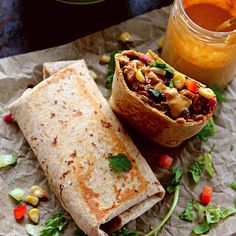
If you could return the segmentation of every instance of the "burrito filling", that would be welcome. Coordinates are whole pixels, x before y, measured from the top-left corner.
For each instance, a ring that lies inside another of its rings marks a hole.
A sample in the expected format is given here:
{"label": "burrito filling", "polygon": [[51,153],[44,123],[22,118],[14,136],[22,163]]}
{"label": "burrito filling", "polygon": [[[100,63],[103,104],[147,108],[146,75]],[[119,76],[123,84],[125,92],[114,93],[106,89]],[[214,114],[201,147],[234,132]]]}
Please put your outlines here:
{"label": "burrito filling", "polygon": [[124,51],[116,56],[118,58],[122,72],[128,87],[132,91],[143,101],[174,120],[179,120],[190,122],[204,120],[204,116],[215,110],[216,104],[216,98],[214,93],[211,89],[200,83],[176,71],[171,67],[163,62],[158,56],[151,51],[149,51],[146,55],[131,50],[129,51]]}

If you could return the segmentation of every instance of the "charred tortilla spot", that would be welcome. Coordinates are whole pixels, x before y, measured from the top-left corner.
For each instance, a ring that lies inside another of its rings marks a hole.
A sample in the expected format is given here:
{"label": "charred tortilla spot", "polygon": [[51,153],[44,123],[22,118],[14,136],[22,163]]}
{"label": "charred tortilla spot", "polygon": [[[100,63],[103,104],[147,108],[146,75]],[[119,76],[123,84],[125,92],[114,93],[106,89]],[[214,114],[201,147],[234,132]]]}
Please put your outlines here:
{"label": "charred tortilla spot", "polygon": [[73,110],[73,112],[76,114],[74,115],[80,116],[84,115],[83,114],[78,108],[77,110]]}
{"label": "charred tortilla spot", "polygon": [[50,116],[50,118],[54,118],[55,117],[55,113],[51,113]]}
{"label": "charred tortilla spot", "polygon": [[57,143],[57,140],[58,136],[56,136],[53,140],[52,144],[54,147]]}
{"label": "charred tortilla spot", "polygon": [[101,119],[101,123],[103,127],[108,128],[110,128],[112,126],[111,123],[103,119]]}
{"label": "charred tortilla spot", "polygon": [[37,137],[36,137],[32,135],[31,138],[32,142],[33,141],[37,140]]}
{"label": "charred tortilla spot", "polygon": [[74,150],[70,155],[70,157],[74,158],[75,156],[76,158],[76,153],[77,155],[76,150]]}
{"label": "charred tortilla spot", "polygon": [[54,102],[55,106],[58,102],[56,99]]}
{"label": "charred tortilla spot", "polygon": [[62,178],[65,178],[66,176],[70,171],[67,171],[62,174]]}
{"label": "charred tortilla spot", "polygon": [[68,163],[68,166],[72,164],[74,161],[72,160],[70,161],[68,161],[67,165]]}

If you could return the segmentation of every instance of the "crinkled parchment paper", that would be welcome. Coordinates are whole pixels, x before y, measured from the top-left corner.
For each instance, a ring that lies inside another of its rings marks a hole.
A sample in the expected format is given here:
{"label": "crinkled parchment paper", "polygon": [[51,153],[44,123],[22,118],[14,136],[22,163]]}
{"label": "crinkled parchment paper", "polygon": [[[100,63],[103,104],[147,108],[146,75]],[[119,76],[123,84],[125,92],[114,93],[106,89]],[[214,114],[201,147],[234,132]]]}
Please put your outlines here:
{"label": "crinkled parchment paper", "polygon": [[[0,116],[7,112],[6,106],[19,97],[30,83],[39,83],[42,79],[42,63],[50,61],[69,60],[84,58],[89,68],[94,70],[98,75],[97,84],[106,98],[111,94],[104,87],[104,80],[108,67],[97,64],[101,54],[108,53],[117,47],[117,39],[121,32],[128,31],[134,36],[136,49],[144,52],[148,49],[156,49],[157,42],[166,29],[168,17],[168,10],[162,9],[153,11],[73,42],[65,45],[36,52],[0,59]],[[185,206],[187,202],[193,198],[198,199],[202,186],[207,185],[212,186],[214,191],[212,201],[226,207],[233,205],[236,194],[229,186],[232,180],[236,178],[236,149],[230,150],[232,144],[236,145],[236,80],[227,87],[225,92],[228,102],[218,106],[216,114],[217,133],[206,143],[202,143],[196,136],[176,149],[163,148],[147,140],[128,127],[128,131],[136,144],[163,185],[170,176],[170,171],[158,168],[157,161],[159,156],[163,153],[167,153],[175,157],[175,164],[186,170],[191,163],[203,152],[208,151],[212,145],[216,144],[213,154],[213,160],[217,175],[210,179],[203,175],[199,184],[195,186],[187,174],[185,174],[181,183],[180,201],[171,218],[159,234],[164,236],[173,235],[191,235],[193,224],[180,220],[178,216]],[[51,215],[62,208],[49,187],[42,171],[33,153],[16,124],[11,125],[7,124],[0,119],[0,153],[14,154],[18,156],[17,165],[12,168],[0,169],[0,236],[17,235],[21,236],[26,235],[24,224],[29,222],[28,217],[21,223],[16,223],[13,214],[13,208],[17,205],[8,195],[9,191],[16,187],[21,187],[27,192],[32,185],[40,185],[49,192],[49,201],[42,202],[38,205],[41,212],[41,225]],[[147,232],[160,221],[167,212],[171,204],[173,195],[166,195],[164,200],[135,221],[131,222],[128,227],[142,231]],[[236,214],[214,226],[208,235],[230,235],[236,233]],[[76,226],[71,219],[63,235],[73,235]],[[69,215],[65,216],[70,219]]]}

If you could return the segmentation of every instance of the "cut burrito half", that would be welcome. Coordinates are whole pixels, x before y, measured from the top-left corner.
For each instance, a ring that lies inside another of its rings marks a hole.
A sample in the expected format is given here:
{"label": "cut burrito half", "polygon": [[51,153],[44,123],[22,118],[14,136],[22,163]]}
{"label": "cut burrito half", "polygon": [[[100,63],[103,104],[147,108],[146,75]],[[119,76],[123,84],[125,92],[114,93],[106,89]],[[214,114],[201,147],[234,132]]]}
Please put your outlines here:
{"label": "cut burrito half", "polygon": [[150,50],[145,54],[131,50],[127,50],[115,55],[116,68],[112,86],[112,94],[110,100],[110,105],[114,111],[147,137],[155,142],[168,147],[177,147],[185,140],[193,136],[200,131],[212,116],[216,106],[216,98],[214,93],[211,89],[200,83],[180,73],[175,70],[154,53]]}
{"label": "cut burrito half", "polygon": [[[10,110],[31,147],[41,166],[49,183],[63,206],[70,214],[78,226],[89,235],[106,235],[121,228],[125,224],[139,216],[149,209],[163,198],[164,190],[147,163],[121,125],[97,87],[94,81],[90,76],[84,61],[80,61],[59,71],[33,88],[28,90],[16,101],[11,105]],[[116,157],[120,155],[127,158],[132,167],[122,172],[118,172],[110,166],[108,158],[111,156]]]}

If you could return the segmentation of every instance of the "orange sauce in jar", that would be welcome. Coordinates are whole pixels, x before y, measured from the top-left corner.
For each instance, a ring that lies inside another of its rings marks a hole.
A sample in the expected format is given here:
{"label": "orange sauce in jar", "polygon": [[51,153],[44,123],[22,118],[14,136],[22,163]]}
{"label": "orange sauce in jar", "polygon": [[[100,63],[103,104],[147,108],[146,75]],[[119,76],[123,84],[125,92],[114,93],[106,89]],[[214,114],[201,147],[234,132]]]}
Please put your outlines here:
{"label": "orange sauce in jar", "polygon": [[166,33],[161,56],[168,63],[176,69],[185,74],[195,79],[207,84],[217,84],[224,85],[230,82],[236,72],[236,25],[229,27],[222,32],[216,32],[216,28],[225,21],[236,15],[236,0],[175,0],[169,19],[168,28]]}
{"label": "orange sauce in jar", "polygon": [[[199,3],[201,4],[192,5],[184,9],[190,19],[198,25],[206,29],[211,31],[215,31],[218,26],[227,20],[232,18],[233,16],[229,10],[230,9],[224,9],[218,6],[211,4]],[[236,30],[236,25],[232,25],[234,26],[229,27],[222,31],[224,31],[224,32]]]}

